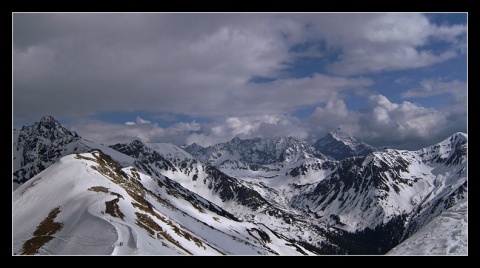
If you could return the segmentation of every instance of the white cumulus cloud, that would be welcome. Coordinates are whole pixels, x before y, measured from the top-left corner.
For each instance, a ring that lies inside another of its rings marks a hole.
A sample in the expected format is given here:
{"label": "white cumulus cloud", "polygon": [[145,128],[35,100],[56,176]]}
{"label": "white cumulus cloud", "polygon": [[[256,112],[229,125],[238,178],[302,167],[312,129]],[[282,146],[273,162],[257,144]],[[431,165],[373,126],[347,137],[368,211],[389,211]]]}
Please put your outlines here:
{"label": "white cumulus cloud", "polygon": [[395,148],[412,149],[420,149],[419,144],[430,145],[443,139],[452,134],[452,129],[457,129],[459,132],[465,122],[458,118],[465,118],[466,114],[461,112],[455,113],[447,109],[443,110],[428,108],[406,101],[399,103],[393,103],[389,99],[382,95],[370,95],[367,107],[359,111],[349,111],[343,101],[339,100],[330,102],[324,107],[318,107],[310,117],[309,122],[313,135],[320,137],[337,127],[341,127],[346,132],[374,146],[387,146]]}

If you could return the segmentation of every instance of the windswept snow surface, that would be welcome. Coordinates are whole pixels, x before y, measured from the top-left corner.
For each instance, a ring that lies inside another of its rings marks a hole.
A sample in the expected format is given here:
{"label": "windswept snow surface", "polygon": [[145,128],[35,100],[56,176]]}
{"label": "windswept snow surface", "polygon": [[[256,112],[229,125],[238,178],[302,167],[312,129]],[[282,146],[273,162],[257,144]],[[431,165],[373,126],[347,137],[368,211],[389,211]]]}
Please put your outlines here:
{"label": "windswept snow surface", "polygon": [[191,193],[191,198],[182,198],[181,193],[187,190],[175,184],[168,185],[168,179],[156,180],[129,167],[123,168],[108,156],[99,151],[88,153],[67,155],[15,190],[12,197],[13,243],[13,254],[25,254],[31,248],[37,232],[46,219],[57,207],[60,211],[53,220],[63,227],[48,234],[52,239],[39,247],[35,254],[74,255],[78,254],[111,255],[139,254],[172,255],[184,254],[193,255],[221,255],[230,254],[253,255],[285,255],[314,254],[309,251],[285,239],[261,224],[240,221],[231,215],[202,198]]}
{"label": "windswept snow surface", "polygon": [[466,198],[449,209],[443,212],[438,216],[410,237],[387,253],[387,255],[468,255],[468,199]]}

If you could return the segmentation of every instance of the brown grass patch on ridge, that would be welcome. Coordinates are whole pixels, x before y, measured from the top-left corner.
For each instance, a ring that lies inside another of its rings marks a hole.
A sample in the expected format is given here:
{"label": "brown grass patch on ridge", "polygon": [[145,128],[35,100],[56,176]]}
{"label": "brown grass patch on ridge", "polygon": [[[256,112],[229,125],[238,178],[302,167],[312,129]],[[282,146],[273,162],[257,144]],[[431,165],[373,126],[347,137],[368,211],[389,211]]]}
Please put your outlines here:
{"label": "brown grass patch on ridge", "polygon": [[90,191],[101,192],[105,193],[109,193],[109,191],[106,187],[100,186],[93,186],[88,189]]}
{"label": "brown grass patch on ridge", "polygon": [[118,197],[124,199],[122,195],[115,192],[113,192],[109,191],[109,189],[103,186],[93,186],[88,189],[89,191],[100,192],[101,192],[113,195]]}
{"label": "brown grass patch on ridge", "polygon": [[106,207],[105,213],[109,214],[114,217],[121,218],[123,221],[125,215],[122,213],[118,205],[119,199],[120,198],[117,198],[110,201],[106,201],[105,203]]}
{"label": "brown grass patch on ridge", "polygon": [[157,232],[162,232],[163,230],[154,220],[147,215],[142,213],[136,212],[135,213],[137,217],[137,225],[138,225],[144,229],[153,237],[156,231]]}
{"label": "brown grass patch on ridge", "polygon": [[39,249],[48,242],[55,237],[51,236],[59,231],[63,228],[63,223],[59,222],[55,222],[54,220],[57,216],[61,210],[61,207],[58,207],[51,210],[47,217],[37,226],[33,234],[34,236],[23,244],[20,254],[25,255],[30,255],[37,254]]}
{"label": "brown grass patch on ridge", "polygon": [[144,229],[153,237],[157,231],[157,236],[156,234],[157,239],[163,239],[163,238],[175,245],[184,251],[188,254],[193,255],[191,252],[186,249],[176,240],[165,231],[150,217],[146,214],[135,212],[136,216],[137,216],[137,220],[136,224]]}

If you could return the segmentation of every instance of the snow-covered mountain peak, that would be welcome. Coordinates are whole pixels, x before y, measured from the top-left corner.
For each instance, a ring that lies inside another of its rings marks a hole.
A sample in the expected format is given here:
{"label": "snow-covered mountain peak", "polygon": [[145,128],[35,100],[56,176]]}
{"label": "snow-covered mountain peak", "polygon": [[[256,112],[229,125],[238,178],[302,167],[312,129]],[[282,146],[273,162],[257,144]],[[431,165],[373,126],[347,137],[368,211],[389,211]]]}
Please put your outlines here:
{"label": "snow-covered mountain peak", "polygon": [[461,132],[457,132],[450,136],[448,140],[451,142],[464,144],[465,143],[468,141],[468,134]]}
{"label": "snow-covered mountain peak", "polygon": [[461,146],[467,143],[468,139],[468,135],[464,133],[460,132],[456,132],[442,141],[435,145],[427,147],[427,148],[432,147],[452,147]]}
{"label": "snow-covered mountain peak", "polygon": [[14,183],[14,188],[23,183],[53,163],[67,151],[73,149],[74,145],[81,139],[76,133],[65,128],[51,116],[45,116],[40,121],[35,123],[31,126],[24,126],[19,130],[14,130],[13,135],[13,173],[12,179]]}
{"label": "snow-covered mountain peak", "polygon": [[146,145],[155,151],[164,156],[169,158],[170,159],[182,160],[193,159],[194,157],[188,153],[183,149],[179,147],[169,143],[147,143]]}
{"label": "snow-covered mountain peak", "polygon": [[132,146],[139,147],[144,146],[144,143],[142,141],[138,140],[134,140],[130,143]]}
{"label": "snow-covered mountain peak", "polygon": [[452,135],[444,140],[436,144],[422,149],[417,151],[417,152],[425,161],[439,163],[444,163],[448,166],[457,164],[466,161],[467,157],[468,135],[461,132],[457,132]]}
{"label": "snow-covered mountain peak", "polygon": [[42,137],[49,140],[58,139],[62,139],[71,141],[76,140],[80,138],[76,132],[71,131],[64,127],[56,120],[50,116],[44,116],[40,121],[35,123],[31,126],[23,126],[21,130],[24,134],[24,136],[28,136],[33,139]]}
{"label": "snow-covered mountain peak", "polygon": [[361,142],[351,136],[345,132],[340,129],[342,128],[338,128],[326,134],[323,139],[320,140],[324,141],[319,143],[320,144],[327,144],[331,140],[335,140],[341,142],[345,145],[349,147],[350,149],[355,150],[356,148]]}
{"label": "snow-covered mountain peak", "polygon": [[355,156],[363,156],[367,155],[375,150],[375,148],[352,137],[343,131],[339,127],[337,129],[328,133],[322,138],[316,141],[313,146],[322,153],[328,156],[332,157],[337,160],[341,160],[348,157]]}
{"label": "snow-covered mountain peak", "polygon": [[334,138],[338,140],[348,140],[353,139],[352,137],[343,131],[342,130],[341,128],[338,128],[328,133],[330,135]]}
{"label": "snow-covered mountain peak", "polygon": [[231,143],[238,144],[243,140],[241,139],[237,136],[233,138],[230,142]]}
{"label": "snow-covered mountain peak", "polygon": [[[39,121],[30,126],[24,126],[19,130],[14,128],[12,140],[13,162],[12,182],[13,180],[13,191],[21,184],[25,182],[54,163],[63,156],[74,153],[82,153],[87,152],[95,148],[101,148],[101,150],[112,151],[108,147],[84,140],[75,132],[67,129],[51,116],[45,116]],[[108,152],[116,156],[123,165],[133,160],[124,155]]]}
{"label": "snow-covered mountain peak", "polygon": [[55,119],[51,116],[45,116],[41,118],[39,122],[35,124],[38,128],[43,127],[47,128],[48,129],[64,129],[62,125]]}
{"label": "snow-covered mountain peak", "polygon": [[194,149],[199,150],[204,149],[204,147],[200,145],[195,142],[189,145],[185,145],[181,146],[182,149],[189,148],[193,149],[191,150],[196,150]]}

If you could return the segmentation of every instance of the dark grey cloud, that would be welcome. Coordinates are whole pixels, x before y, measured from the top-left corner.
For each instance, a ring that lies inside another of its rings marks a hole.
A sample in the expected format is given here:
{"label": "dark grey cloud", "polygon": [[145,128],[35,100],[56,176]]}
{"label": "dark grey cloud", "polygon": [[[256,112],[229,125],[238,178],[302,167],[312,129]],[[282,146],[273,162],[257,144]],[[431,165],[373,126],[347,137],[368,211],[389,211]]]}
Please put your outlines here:
{"label": "dark grey cloud", "polygon": [[[14,60],[13,65],[14,87],[14,113],[16,118],[25,118],[40,114],[75,116],[91,115],[99,111],[122,110],[126,111],[143,110],[154,112],[164,112],[183,113],[198,116],[225,113],[232,92],[244,90],[247,81],[254,75],[271,76],[280,70],[282,62],[289,60],[288,48],[301,24],[258,15],[214,14],[14,14]],[[285,39],[281,31],[290,31],[292,37]]]}
{"label": "dark grey cloud", "polygon": [[[196,116],[217,115],[230,111],[232,115],[248,112],[278,112],[283,109],[289,111],[318,99],[327,102],[332,88],[337,89],[338,78],[320,74],[308,80],[285,78],[278,82],[254,85],[247,83],[254,76],[281,77],[284,64],[294,61],[296,54],[291,51],[291,46],[316,38],[324,38],[330,46],[341,47],[344,55],[330,67],[336,73],[354,73],[397,68],[391,64],[400,64],[398,68],[426,66],[453,56],[454,52],[429,57],[428,51],[416,51],[415,46],[423,44],[429,36],[437,36],[450,40],[465,31],[463,27],[434,27],[420,14],[379,14],[308,14],[304,16],[297,14],[203,14],[28,14],[13,14],[13,51],[14,113],[16,118],[25,118],[40,114],[71,116],[87,116],[97,112],[118,110],[183,113]],[[359,87],[358,79],[343,78],[342,88]],[[289,90],[304,98],[290,105],[285,100],[291,100]],[[248,108],[252,101],[263,104]],[[352,20],[357,23],[361,27],[352,27]],[[372,84],[362,81],[363,86]],[[271,89],[278,86],[276,93]],[[261,97],[252,97],[256,93]]]}

